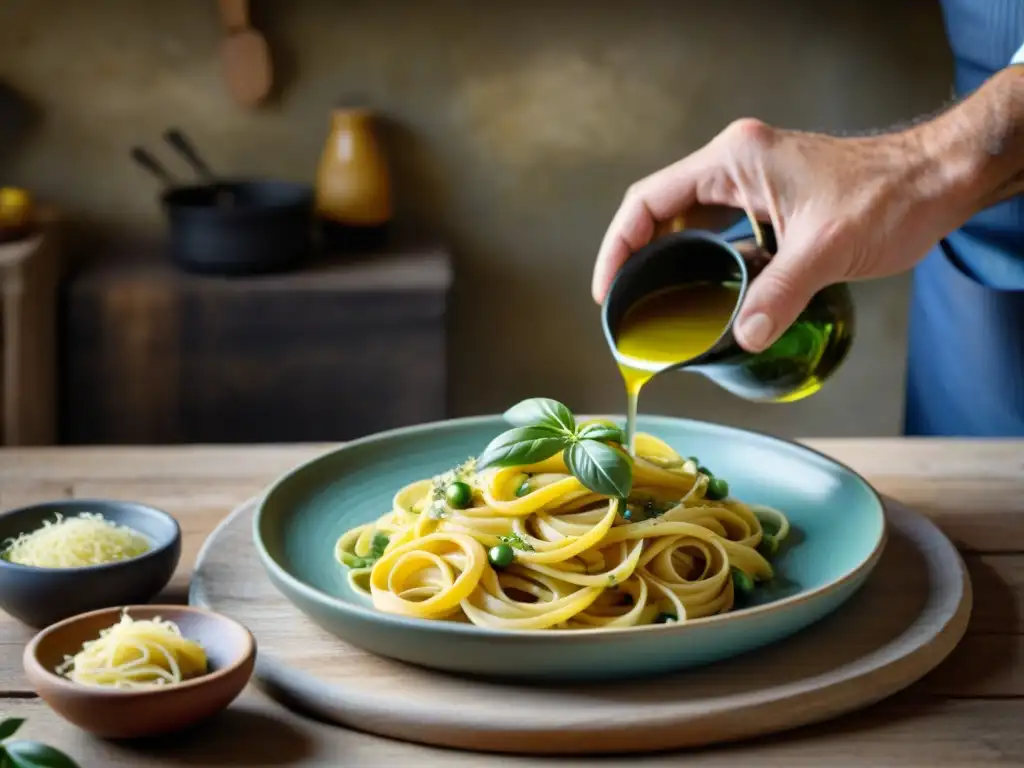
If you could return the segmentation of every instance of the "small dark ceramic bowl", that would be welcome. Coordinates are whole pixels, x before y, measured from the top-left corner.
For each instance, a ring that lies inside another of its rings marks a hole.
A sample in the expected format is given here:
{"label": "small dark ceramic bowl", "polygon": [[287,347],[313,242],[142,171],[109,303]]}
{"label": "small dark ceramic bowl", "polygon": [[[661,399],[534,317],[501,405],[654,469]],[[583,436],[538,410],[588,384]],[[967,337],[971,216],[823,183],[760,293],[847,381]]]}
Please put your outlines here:
{"label": "small dark ceramic bowl", "polygon": [[13,564],[0,557],[0,608],[29,626],[40,628],[74,615],[112,606],[147,602],[167,585],[177,566],[181,551],[181,532],[177,521],[167,513],[141,504],[126,501],[69,499],[30,506],[0,514],[0,544],[5,549],[8,540],[40,528],[45,520],[54,521],[58,513],[67,518],[86,512],[99,513],[112,522],[129,527],[148,538],[152,548],[138,557],[109,564],[74,568],[39,568]]}
{"label": "small dark ceramic bowl", "polygon": [[33,688],[54,711],[73,725],[105,738],[126,739],[161,735],[187,728],[223,710],[241,693],[252,675],[256,653],[255,639],[244,626],[222,615],[193,607],[166,605],[127,606],[129,616],[138,620],[158,617],[177,623],[183,636],[200,644],[206,652],[210,670],[207,674],[178,684],[143,690],[127,690],[87,686],[70,681],[54,672],[68,656],[76,654],[85,642],[96,639],[101,631],[120,621],[122,607],[114,607],[69,618],[42,631],[26,647],[23,658],[24,669]]}

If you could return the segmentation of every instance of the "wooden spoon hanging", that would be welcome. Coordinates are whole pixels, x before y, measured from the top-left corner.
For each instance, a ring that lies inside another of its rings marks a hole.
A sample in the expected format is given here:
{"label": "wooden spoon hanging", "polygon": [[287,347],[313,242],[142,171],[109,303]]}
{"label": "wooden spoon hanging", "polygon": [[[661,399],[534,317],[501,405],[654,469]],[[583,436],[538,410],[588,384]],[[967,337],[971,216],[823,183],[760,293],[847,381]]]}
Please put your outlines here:
{"label": "wooden spoon hanging", "polygon": [[221,47],[222,66],[226,83],[234,99],[242,106],[253,107],[263,102],[269,94],[272,86],[272,72],[269,49],[265,37],[251,26],[248,0],[218,0],[221,18],[226,34]]}

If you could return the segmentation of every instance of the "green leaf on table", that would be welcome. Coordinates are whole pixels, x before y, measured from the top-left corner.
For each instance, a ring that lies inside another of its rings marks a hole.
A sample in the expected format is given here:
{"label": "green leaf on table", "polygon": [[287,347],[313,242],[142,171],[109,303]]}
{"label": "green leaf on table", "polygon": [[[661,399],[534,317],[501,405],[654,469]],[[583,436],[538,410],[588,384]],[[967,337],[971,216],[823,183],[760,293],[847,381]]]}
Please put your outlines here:
{"label": "green leaf on table", "polygon": [[602,442],[613,442],[621,444],[625,444],[626,438],[624,430],[615,425],[606,423],[596,422],[584,426],[578,433],[579,439],[585,439],[596,440]]}
{"label": "green leaf on table", "polygon": [[576,422],[572,413],[564,404],[549,398],[534,398],[524,400],[508,409],[504,414],[504,419],[515,427],[546,426],[568,435],[574,434],[576,430]]}
{"label": "green leaf on table", "polygon": [[566,446],[570,437],[559,433],[553,428],[546,426],[527,426],[510,429],[494,438],[477,459],[477,469],[483,469],[490,466],[506,467],[532,464],[547,459],[556,454]]}
{"label": "green leaf on table", "polygon": [[567,468],[584,486],[596,493],[606,496],[620,498],[627,498],[632,487],[632,463],[625,453],[618,449],[605,443],[587,439],[574,442],[565,449],[564,457]]}
{"label": "green leaf on table", "polygon": [[17,768],[81,768],[78,764],[68,756],[52,747],[35,741],[26,741],[22,740],[8,743],[4,745],[10,764]]}
{"label": "green leaf on table", "polygon": [[9,718],[0,722],[0,741],[6,740],[15,734],[25,721],[24,718]]}

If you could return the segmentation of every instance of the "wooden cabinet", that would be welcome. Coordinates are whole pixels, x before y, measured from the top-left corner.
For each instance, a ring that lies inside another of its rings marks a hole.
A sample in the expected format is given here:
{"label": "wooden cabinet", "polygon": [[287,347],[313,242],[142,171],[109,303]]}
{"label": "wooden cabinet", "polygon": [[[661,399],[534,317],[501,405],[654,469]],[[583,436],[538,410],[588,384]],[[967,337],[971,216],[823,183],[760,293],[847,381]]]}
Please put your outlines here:
{"label": "wooden cabinet", "polygon": [[57,429],[56,365],[57,361],[57,299],[61,265],[55,226],[49,222],[38,233],[25,239],[0,245],[0,446],[50,445],[56,441]]}
{"label": "wooden cabinet", "polygon": [[441,250],[427,249],[372,257],[362,261],[330,260],[287,275],[224,279],[186,275],[163,266],[96,266],[68,283],[63,324],[62,433],[67,443],[130,444],[328,441],[347,439],[388,428],[447,417],[447,366],[446,319],[451,272],[449,256]]}

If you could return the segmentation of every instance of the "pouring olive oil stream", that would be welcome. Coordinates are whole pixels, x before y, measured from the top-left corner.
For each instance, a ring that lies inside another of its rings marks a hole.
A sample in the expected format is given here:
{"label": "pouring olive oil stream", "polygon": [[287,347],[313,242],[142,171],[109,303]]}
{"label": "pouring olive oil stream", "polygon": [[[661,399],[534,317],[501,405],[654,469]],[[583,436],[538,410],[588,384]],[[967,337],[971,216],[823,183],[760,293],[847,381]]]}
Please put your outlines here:
{"label": "pouring olive oil stream", "polygon": [[816,294],[806,309],[772,346],[756,355],[740,348],[731,329],[750,282],[765,267],[774,250],[774,233],[751,218],[756,238],[729,242],[714,233],[685,229],[660,238],[635,254],[619,274],[604,305],[603,318],[605,332],[623,378],[627,396],[626,446],[633,453],[639,393],[654,376],[669,370],[687,370],[703,374],[732,393],[752,401],[781,403],[798,401],[816,393],[842,363],[850,348],[854,331],[853,301],[846,285],[831,285]]}

